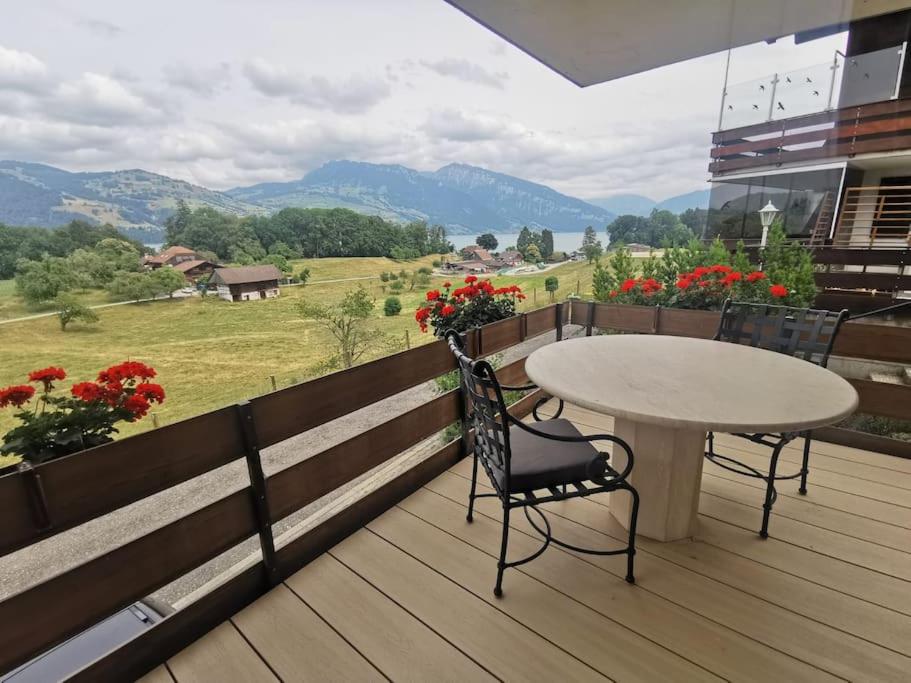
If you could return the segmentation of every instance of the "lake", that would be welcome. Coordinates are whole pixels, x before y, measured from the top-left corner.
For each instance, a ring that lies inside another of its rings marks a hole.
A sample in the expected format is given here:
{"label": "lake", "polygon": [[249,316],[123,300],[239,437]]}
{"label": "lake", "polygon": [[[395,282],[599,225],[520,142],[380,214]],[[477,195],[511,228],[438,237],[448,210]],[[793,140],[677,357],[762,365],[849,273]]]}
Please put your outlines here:
{"label": "lake", "polygon": [[[572,252],[581,248],[584,232],[554,232],[554,251]],[[453,243],[457,251],[476,242],[477,234],[447,235],[448,240]],[[493,233],[498,242],[497,250],[502,250],[508,247],[516,245],[519,233]],[[600,232],[597,237],[604,243],[606,235]]]}

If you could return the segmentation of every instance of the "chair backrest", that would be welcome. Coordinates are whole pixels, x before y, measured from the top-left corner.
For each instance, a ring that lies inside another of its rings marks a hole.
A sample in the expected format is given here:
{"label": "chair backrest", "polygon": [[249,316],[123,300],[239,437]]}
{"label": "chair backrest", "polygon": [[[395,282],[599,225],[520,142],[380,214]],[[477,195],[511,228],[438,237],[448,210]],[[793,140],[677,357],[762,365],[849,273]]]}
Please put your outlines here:
{"label": "chair backrest", "polygon": [[[463,390],[467,400],[468,416],[475,430],[474,445],[474,452],[488,471],[497,470],[503,473],[503,481],[508,489],[510,470],[510,457],[509,426],[506,407],[501,388],[492,366],[487,361],[473,359],[465,353],[461,337],[457,332],[450,330],[445,335],[450,347],[458,362]],[[498,478],[491,477],[494,486],[499,487]]]}
{"label": "chair backrest", "polygon": [[848,313],[847,309],[839,312],[774,305],[737,302],[727,299],[722,307],[720,323],[714,339],[743,344],[787,354],[826,367],[837,334]]}

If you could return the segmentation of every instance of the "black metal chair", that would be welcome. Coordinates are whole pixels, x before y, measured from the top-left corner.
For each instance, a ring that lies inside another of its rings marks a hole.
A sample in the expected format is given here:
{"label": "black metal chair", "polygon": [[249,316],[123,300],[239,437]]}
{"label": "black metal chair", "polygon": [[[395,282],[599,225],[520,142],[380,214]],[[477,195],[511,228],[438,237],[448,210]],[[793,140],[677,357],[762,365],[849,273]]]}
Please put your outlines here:
{"label": "black metal chair", "polygon": [[[626,581],[634,584],[635,533],[639,502],[638,492],[626,481],[634,463],[633,452],[627,443],[615,436],[604,434],[583,436],[569,420],[557,417],[537,422],[533,428],[509,414],[503,396],[503,390],[536,390],[536,385],[504,386],[498,382],[493,367],[486,360],[475,360],[465,354],[462,339],[458,333],[449,330],[445,336],[458,361],[462,387],[467,403],[467,421],[474,429],[473,465],[467,520],[472,523],[475,498],[496,497],[501,501],[503,509],[502,541],[494,594],[501,597],[503,574],[506,568],[522,565],[540,556],[551,543],[579,552],[603,555],[628,555]],[[549,521],[537,505],[618,490],[628,491],[633,498],[628,544],[626,548],[615,550],[596,550],[574,546],[553,537]],[[524,559],[506,562],[510,511],[521,506],[530,524],[545,539],[542,547]],[[610,467],[608,454],[600,452],[592,445],[592,441],[609,441],[625,451],[628,462],[621,473]],[[493,493],[476,493],[478,462],[484,468],[494,489]],[[532,509],[544,524],[542,529],[529,513]],[[539,419],[537,413],[540,402],[534,408],[535,419]]]}
{"label": "black metal chair", "polygon": [[[772,305],[735,302],[729,299],[723,303],[719,327],[714,337],[715,340],[744,344],[793,356],[826,367],[839,329],[848,316],[848,310],[837,312]],[[706,458],[723,468],[738,474],[764,480],[766,485],[762,525],[758,535],[767,539],[770,513],[777,498],[775,481],[800,478],[799,492],[805,495],[807,491],[808,464],[812,435],[809,431],[775,434],[763,433],[737,433],[733,435],[773,449],[767,474],[749,465],[715,451],[713,433],[709,432]],[[797,437],[804,437],[802,468],[794,474],[781,475],[777,473],[778,461],[783,448]]]}

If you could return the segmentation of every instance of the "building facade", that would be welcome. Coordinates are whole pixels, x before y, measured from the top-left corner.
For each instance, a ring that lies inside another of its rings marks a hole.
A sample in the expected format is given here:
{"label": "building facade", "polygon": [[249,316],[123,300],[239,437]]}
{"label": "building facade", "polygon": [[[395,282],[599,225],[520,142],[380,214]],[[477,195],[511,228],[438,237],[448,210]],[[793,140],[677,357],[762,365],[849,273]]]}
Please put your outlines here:
{"label": "building facade", "polygon": [[279,280],[283,277],[281,272],[273,265],[228,268],[216,268],[209,284],[216,286],[218,296],[224,300],[238,302],[275,298],[280,295]]}
{"label": "building facade", "polygon": [[757,242],[762,232],[758,211],[770,201],[778,210],[787,235],[814,245],[891,248],[911,246],[911,72],[908,44],[911,33],[911,11],[904,11],[794,36],[797,43],[847,29],[846,51],[836,51],[830,62],[811,66],[795,65],[795,69],[745,83],[726,86],[711,155],[712,189],[704,236]]}

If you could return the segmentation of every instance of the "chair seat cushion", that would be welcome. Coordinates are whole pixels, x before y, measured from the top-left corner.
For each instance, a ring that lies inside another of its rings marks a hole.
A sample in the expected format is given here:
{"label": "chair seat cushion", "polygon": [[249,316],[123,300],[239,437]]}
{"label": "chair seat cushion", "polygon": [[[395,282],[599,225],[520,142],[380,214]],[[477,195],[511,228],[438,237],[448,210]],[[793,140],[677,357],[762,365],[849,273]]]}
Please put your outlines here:
{"label": "chair seat cushion", "polygon": [[[603,476],[606,471],[606,458],[589,442],[566,442],[549,439],[532,434],[513,425],[510,429],[511,465],[510,493],[521,493],[577,481],[584,481]],[[572,423],[564,419],[553,419],[529,424],[530,427],[547,434],[578,437],[582,435]],[[505,489],[505,473],[495,471],[501,489]]]}

